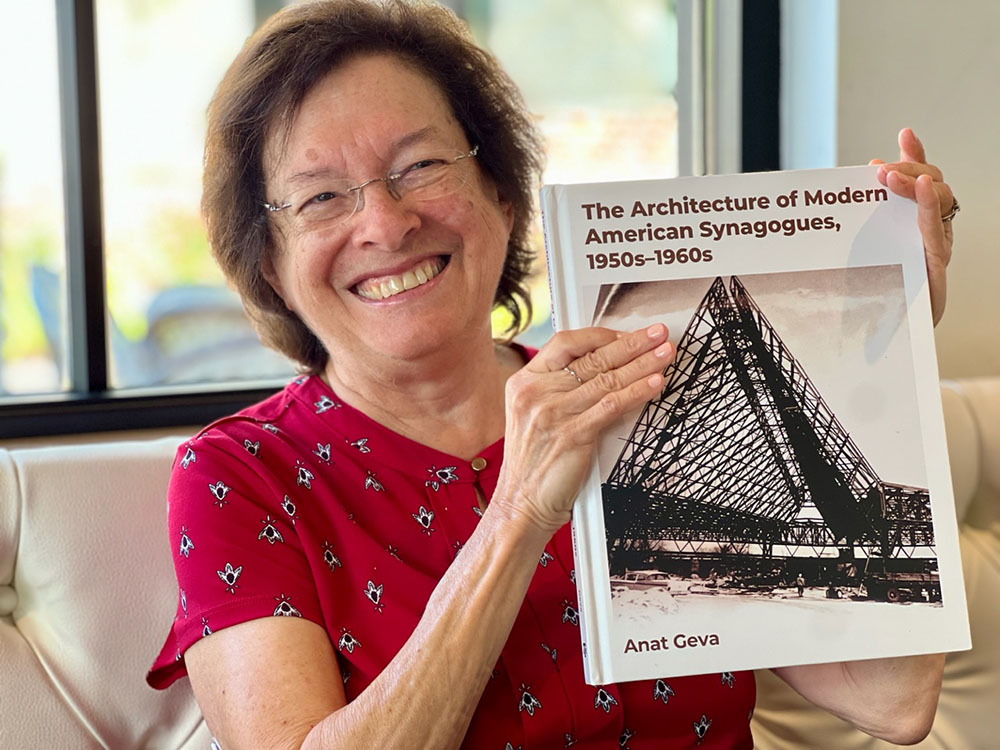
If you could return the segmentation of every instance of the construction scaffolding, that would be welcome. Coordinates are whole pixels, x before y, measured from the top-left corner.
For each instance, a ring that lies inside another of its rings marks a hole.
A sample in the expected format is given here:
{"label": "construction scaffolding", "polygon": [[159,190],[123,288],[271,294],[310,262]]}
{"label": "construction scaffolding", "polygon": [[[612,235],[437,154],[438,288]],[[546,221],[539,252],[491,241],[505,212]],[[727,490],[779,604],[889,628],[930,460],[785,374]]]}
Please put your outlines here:
{"label": "construction scaffolding", "polygon": [[928,490],[882,481],[738,278],[733,276],[728,291],[722,277],[714,279],[678,344],[675,361],[665,372],[665,388],[643,409],[602,489],[611,573],[620,573],[652,550],[681,557],[725,550],[726,554],[761,559],[833,556],[852,564],[857,556],[868,569],[876,559],[883,570],[889,560],[914,560],[915,570],[937,569]]}

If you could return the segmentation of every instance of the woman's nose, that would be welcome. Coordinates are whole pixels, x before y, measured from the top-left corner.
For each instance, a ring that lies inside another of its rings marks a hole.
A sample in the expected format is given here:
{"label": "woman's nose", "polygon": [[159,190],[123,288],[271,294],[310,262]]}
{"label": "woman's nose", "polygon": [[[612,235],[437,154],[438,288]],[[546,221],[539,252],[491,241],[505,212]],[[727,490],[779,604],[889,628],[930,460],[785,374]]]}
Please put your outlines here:
{"label": "woman's nose", "polygon": [[399,249],[408,234],[420,226],[420,217],[407,200],[399,198],[390,181],[385,178],[377,178],[368,181],[359,187],[359,204],[352,219],[355,224],[354,233],[357,240],[364,244],[376,244],[391,250]]}

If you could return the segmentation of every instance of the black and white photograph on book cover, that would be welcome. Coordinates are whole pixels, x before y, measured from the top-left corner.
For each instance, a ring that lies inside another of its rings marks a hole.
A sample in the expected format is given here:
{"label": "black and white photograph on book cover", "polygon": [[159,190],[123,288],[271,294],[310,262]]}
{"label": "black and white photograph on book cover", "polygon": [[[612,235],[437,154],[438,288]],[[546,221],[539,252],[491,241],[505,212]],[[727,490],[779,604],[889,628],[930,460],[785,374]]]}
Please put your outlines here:
{"label": "black and white photograph on book cover", "polygon": [[598,452],[614,619],[639,624],[665,614],[715,611],[729,619],[752,603],[780,618],[783,607],[841,608],[841,612],[881,606],[941,607],[941,595],[901,265],[875,266],[603,285],[598,292],[593,324],[628,329],[659,320],[669,325],[678,352],[659,395],[605,438]]}

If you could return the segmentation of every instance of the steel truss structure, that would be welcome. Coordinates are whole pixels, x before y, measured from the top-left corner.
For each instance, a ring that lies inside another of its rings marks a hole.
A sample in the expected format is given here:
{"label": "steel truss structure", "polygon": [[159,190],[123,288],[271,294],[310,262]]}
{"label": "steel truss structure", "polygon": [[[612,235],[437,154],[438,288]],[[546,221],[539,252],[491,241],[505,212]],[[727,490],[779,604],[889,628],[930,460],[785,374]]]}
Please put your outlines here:
{"label": "steel truss structure", "polygon": [[678,345],[675,361],[664,373],[666,381],[660,396],[646,404],[602,489],[611,572],[622,572],[627,561],[645,549],[691,556],[710,548],[741,556],[779,557],[834,555],[853,560],[856,550],[866,558],[919,558],[936,566],[928,490],[882,481],[737,277],[733,276],[728,291],[721,277],[715,279],[696,311]]}

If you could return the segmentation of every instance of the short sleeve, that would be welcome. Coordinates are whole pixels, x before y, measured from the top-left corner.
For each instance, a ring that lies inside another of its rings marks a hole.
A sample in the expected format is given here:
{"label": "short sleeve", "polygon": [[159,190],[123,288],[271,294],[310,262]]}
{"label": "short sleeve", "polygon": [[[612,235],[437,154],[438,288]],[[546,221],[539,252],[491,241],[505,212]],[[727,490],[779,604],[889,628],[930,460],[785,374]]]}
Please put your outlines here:
{"label": "short sleeve", "polygon": [[182,655],[196,641],[228,626],[263,617],[280,616],[303,617],[324,626],[313,575],[295,526],[296,514],[289,511],[288,494],[259,457],[262,433],[256,425],[236,423],[225,430],[214,429],[179,447],[168,488],[168,534],[178,585],[177,611],[168,638],[146,680],[154,687],[164,688],[186,673]]}

